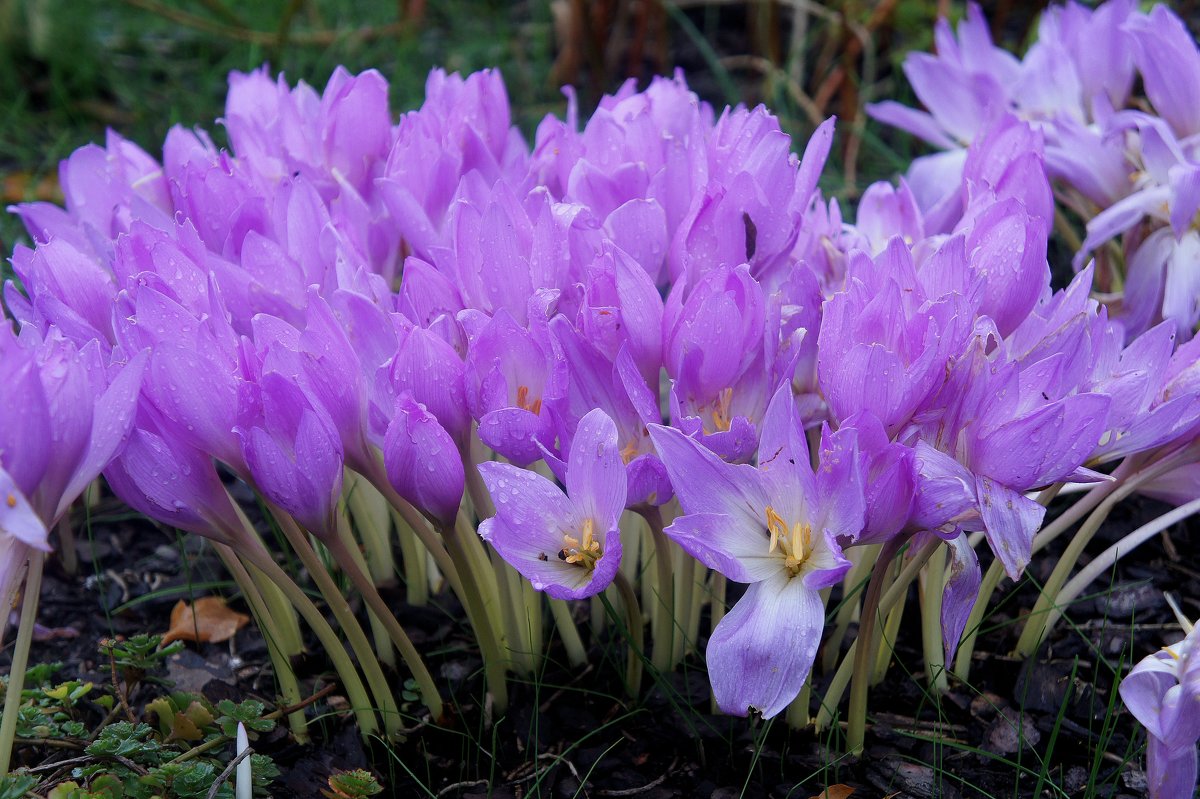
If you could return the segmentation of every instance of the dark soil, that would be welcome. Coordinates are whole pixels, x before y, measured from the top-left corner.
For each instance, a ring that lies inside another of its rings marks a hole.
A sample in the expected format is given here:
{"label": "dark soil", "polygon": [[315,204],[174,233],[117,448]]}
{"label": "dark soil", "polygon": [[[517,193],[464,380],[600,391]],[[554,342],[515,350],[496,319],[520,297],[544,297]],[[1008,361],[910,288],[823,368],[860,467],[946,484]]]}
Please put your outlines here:
{"label": "dark soil", "polygon": [[[815,797],[829,784],[855,787],[855,796],[917,797],[1033,796],[1041,773],[1071,796],[1092,796],[1142,795],[1142,735],[1118,703],[1110,711],[1115,673],[1180,635],[1162,592],[1184,597],[1184,611],[1196,617],[1200,535],[1194,526],[1179,526],[1119,564],[1111,583],[1097,583],[1095,597],[1076,604],[1032,663],[1009,657],[1021,626],[1008,623],[1030,608],[1057,555],[1053,551],[1036,559],[1021,585],[1006,583],[976,650],[971,687],[952,681],[950,694],[936,699],[924,692],[917,611],[910,609],[901,630],[899,651],[884,683],[872,690],[865,757],[841,756],[842,736],[789,730],[781,717],[773,723],[712,715],[703,661],[692,657],[685,668],[645,687],[640,704],[622,699],[620,648],[603,636],[593,646],[591,668],[579,673],[563,668],[555,647],[537,680],[512,679],[510,711],[486,723],[479,656],[457,606],[444,595],[426,609],[404,605],[400,588],[389,592],[398,616],[442,682],[451,717],[445,728],[419,723],[419,706],[412,705],[414,732],[390,748],[362,742],[336,691],[309,709],[316,743],[300,747],[280,728],[254,745],[275,759],[283,774],[274,785],[275,797],[318,797],[331,770],[372,767],[392,796],[491,797]],[[201,542],[161,530],[105,502],[79,537],[79,573],[68,576],[57,559],[48,562],[39,620],[47,627],[72,627],[80,634],[35,642],[30,662],[62,661],[61,678],[109,682],[109,664],[97,653],[96,642],[109,636],[165,631],[171,607],[180,598],[234,590],[231,584],[209,589],[204,583],[226,581],[215,555]],[[167,675],[180,690],[201,692],[214,702],[224,698],[274,700],[274,685],[262,638],[251,624],[226,644],[190,645],[170,662]],[[1164,506],[1142,500],[1118,509],[1091,547],[1097,553],[1122,534],[1163,511]],[[304,689],[313,694],[333,681],[331,665],[315,643],[297,669]],[[35,765],[66,757],[60,750],[19,745],[14,764]],[[137,708],[155,696],[151,687],[130,702]],[[829,677],[818,676],[818,692]]]}

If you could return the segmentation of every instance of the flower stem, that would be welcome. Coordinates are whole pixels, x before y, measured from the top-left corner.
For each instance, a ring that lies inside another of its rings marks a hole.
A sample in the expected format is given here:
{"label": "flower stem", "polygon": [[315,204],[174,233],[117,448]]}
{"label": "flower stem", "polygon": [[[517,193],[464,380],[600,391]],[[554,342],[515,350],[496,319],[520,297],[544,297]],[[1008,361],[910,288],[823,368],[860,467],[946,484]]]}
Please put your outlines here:
{"label": "flower stem", "polygon": [[[849,682],[859,646],[857,639],[851,646],[844,657],[823,697],[816,724],[817,731],[828,728],[833,719],[842,696]],[[883,595],[878,604],[878,613],[885,613],[905,598],[908,587],[916,578],[921,568],[940,544],[940,541],[931,541],[914,555],[904,567],[900,574]]]}
{"label": "flower stem", "polygon": [[568,663],[573,667],[581,667],[587,662],[587,654],[577,627],[573,618],[570,605],[564,600],[549,598],[548,602],[552,616],[567,653]]}
{"label": "flower stem", "polygon": [[29,652],[36,620],[36,613],[40,594],[42,573],[45,555],[42,551],[30,549],[29,559],[19,624],[11,661],[3,713],[0,719],[0,776],[7,775],[9,770]]}
{"label": "flower stem", "polygon": [[[214,541],[213,546],[223,563],[230,572],[247,600],[268,649],[268,655],[275,672],[284,706],[296,705],[301,701],[298,682],[290,660],[282,649],[276,631],[281,627],[275,620],[265,600],[251,576],[232,548]],[[300,710],[288,715],[288,723],[293,735],[300,744],[309,741],[304,713]]]}
{"label": "flower stem", "polygon": [[922,639],[927,681],[931,690],[937,693],[945,693],[948,689],[948,683],[945,660],[945,649],[941,618],[943,592],[945,587],[946,548],[939,548],[931,557],[926,566],[924,584],[921,591]]}
{"label": "flower stem", "polygon": [[630,696],[635,698],[639,695],[643,669],[644,647],[644,623],[636,593],[628,579],[618,570],[613,582],[621,598],[626,617],[625,625],[628,647],[626,678],[626,687]]}
{"label": "flower stem", "polygon": [[[1058,594],[1086,547],[1116,504],[1131,494],[1147,481],[1170,469],[1175,463],[1175,458],[1166,458],[1140,471],[1132,473],[1110,491],[1095,508],[1076,532],[1042,589],[1041,593],[1027,619],[1015,649],[1016,654],[1023,657],[1031,656],[1042,641],[1050,609],[1057,603]],[[1034,540],[1035,550],[1049,542]]]}
{"label": "flower stem", "polygon": [[384,726],[390,738],[398,733],[401,723],[394,697],[377,658],[363,630],[349,607],[345,597],[297,524],[289,514],[269,505],[273,516],[299,558],[318,587],[347,638],[358,659],[376,702],[384,718]]}
{"label": "flower stem", "polygon": [[1062,609],[1078,597],[1093,581],[1112,568],[1117,561],[1170,526],[1200,511],[1200,498],[1172,510],[1129,533],[1090,562],[1073,578],[1066,584],[1058,594],[1056,606],[1050,610],[1045,623],[1045,632],[1048,632],[1062,615]]}
{"label": "flower stem", "polygon": [[872,642],[877,615],[886,612],[879,606],[885,577],[891,569],[892,561],[904,542],[899,536],[884,543],[870,579],[864,601],[857,640],[858,645],[854,660],[854,671],[851,685],[847,735],[847,749],[854,754],[860,754],[863,748],[865,735],[867,693],[871,669]]}
{"label": "flower stem", "polygon": [[654,546],[657,592],[657,599],[652,610],[652,666],[660,673],[669,672],[672,666],[673,640],[675,632],[675,597],[670,544],[664,532],[664,525],[660,506],[638,508],[638,512],[647,522]]}
{"label": "flower stem", "polygon": [[484,662],[485,678],[487,689],[491,693],[495,712],[502,713],[507,709],[508,697],[505,669],[507,660],[502,649],[497,627],[491,623],[488,610],[480,590],[483,575],[478,575],[455,523],[439,524],[441,534],[450,557],[466,578],[461,584],[461,597],[479,644]]}

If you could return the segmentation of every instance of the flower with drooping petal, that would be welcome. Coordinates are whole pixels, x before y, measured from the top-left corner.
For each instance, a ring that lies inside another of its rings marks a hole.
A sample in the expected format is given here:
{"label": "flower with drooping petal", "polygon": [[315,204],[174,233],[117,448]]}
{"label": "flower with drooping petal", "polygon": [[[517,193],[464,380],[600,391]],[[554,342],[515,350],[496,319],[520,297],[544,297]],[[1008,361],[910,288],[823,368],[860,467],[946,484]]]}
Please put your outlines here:
{"label": "flower with drooping petal", "polygon": [[866,509],[862,467],[852,429],[826,434],[823,449],[829,453],[814,472],[788,385],[775,393],[764,419],[758,466],[729,464],[674,428],[651,426],[651,436],[668,471],[685,514],[665,530],[690,555],[734,581],[750,584],[745,594],[712,632],[705,655],[716,701],[723,711],[743,716],[753,707],[769,718],[779,713],[794,699],[807,678],[820,641],[825,615],[820,590],[838,582],[850,566],[838,540],[851,540],[862,531]]}
{"label": "flower with drooping petal", "polygon": [[566,492],[539,474],[507,464],[486,461],[478,466],[496,509],[496,516],[481,522],[479,533],[505,560],[532,582],[533,587],[559,599],[579,599],[597,594],[611,583],[620,565],[622,548],[618,520],[627,503],[626,473],[619,453],[616,425],[598,408],[581,419],[567,459]]}
{"label": "flower with drooping petal", "polygon": [[1194,796],[1197,783],[1197,742],[1200,737],[1200,633],[1193,627],[1183,640],[1143,659],[1122,681],[1119,688],[1120,694],[1127,707],[1148,732],[1147,763],[1148,795],[1152,799],[1189,799]]}

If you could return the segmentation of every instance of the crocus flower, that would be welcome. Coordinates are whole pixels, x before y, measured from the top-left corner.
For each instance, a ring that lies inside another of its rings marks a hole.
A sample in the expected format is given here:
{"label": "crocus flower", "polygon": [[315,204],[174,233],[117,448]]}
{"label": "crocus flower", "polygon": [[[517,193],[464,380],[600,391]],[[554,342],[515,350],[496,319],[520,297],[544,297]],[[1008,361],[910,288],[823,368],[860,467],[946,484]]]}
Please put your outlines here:
{"label": "crocus flower", "polygon": [[746,593],[712,631],[705,656],[717,704],[726,712],[744,716],[753,707],[769,718],[780,713],[795,697],[806,680],[820,642],[825,616],[820,590],[838,582],[850,566],[839,542],[851,540],[863,530],[865,511],[862,468],[852,430],[826,433],[822,449],[834,454],[823,459],[814,475],[801,425],[788,386],[777,391],[764,418],[758,467],[726,463],[700,444],[672,428],[652,426],[651,436],[669,473],[684,511],[665,532],[696,559],[737,582],[749,583]]}
{"label": "crocus flower", "polygon": [[423,405],[414,400],[411,392],[404,391],[397,398],[394,418],[388,429],[384,445],[384,457],[388,479],[400,495],[444,524],[452,524],[461,502],[464,488],[464,472],[461,458],[454,440],[435,416]]}
{"label": "crocus flower", "polygon": [[1127,707],[1148,732],[1147,762],[1148,794],[1151,799],[1189,799],[1194,796],[1197,783],[1197,742],[1200,738],[1200,714],[1196,711],[1200,700],[1200,633],[1193,627],[1183,640],[1143,659],[1120,684],[1119,691]]}
{"label": "crocus flower", "polygon": [[499,554],[531,582],[533,587],[559,599],[579,599],[597,594],[611,583],[620,565],[622,549],[618,521],[626,503],[626,475],[619,452],[616,426],[601,410],[593,410],[581,420],[567,460],[566,492],[539,474],[507,464],[486,461],[478,466],[496,509],[496,515],[480,524],[479,533]]}
{"label": "crocus flower", "polygon": [[0,467],[0,638],[7,622],[14,595],[21,580],[32,549],[49,551],[48,530],[10,474]]}

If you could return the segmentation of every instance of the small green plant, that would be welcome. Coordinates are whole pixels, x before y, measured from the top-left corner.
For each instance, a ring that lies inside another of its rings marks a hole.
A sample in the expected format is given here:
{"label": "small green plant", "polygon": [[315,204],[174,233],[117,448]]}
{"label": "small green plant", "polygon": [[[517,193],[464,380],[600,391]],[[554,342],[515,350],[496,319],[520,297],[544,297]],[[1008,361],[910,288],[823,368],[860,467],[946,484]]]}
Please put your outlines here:
{"label": "small green plant", "polygon": [[383,788],[369,772],[361,769],[351,771],[335,773],[328,778],[329,790],[322,790],[322,794],[329,799],[361,799],[381,793]]}
{"label": "small green plant", "polygon": [[[278,712],[268,712],[263,702],[222,700],[214,705],[197,693],[161,692],[133,705],[131,699],[144,695],[149,687],[169,686],[161,673],[167,656],[179,649],[179,645],[161,646],[161,636],[139,635],[123,641],[104,640],[99,651],[108,658],[113,677],[109,684],[58,679],[62,664],[41,664],[28,669],[17,720],[17,735],[31,745],[48,745],[77,750],[83,754],[57,774],[40,779],[20,772],[0,779],[0,799],[15,799],[33,794],[49,799],[206,799],[228,764],[239,722],[254,736],[274,729]],[[251,757],[254,793],[263,796],[279,772],[270,757],[254,753]],[[234,799],[232,780],[226,779],[211,796],[221,799]],[[94,717],[99,711],[106,715],[97,724]]]}

